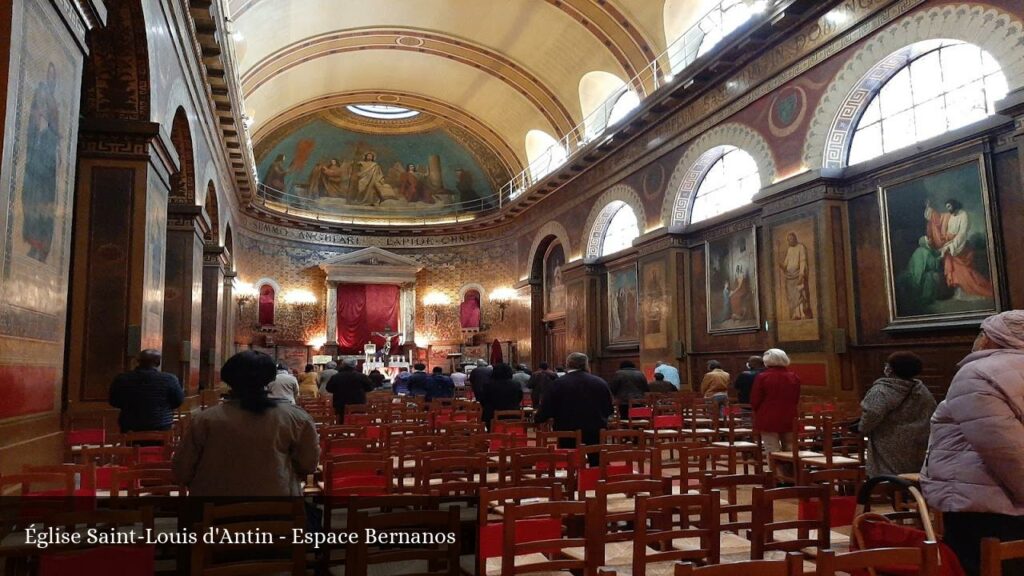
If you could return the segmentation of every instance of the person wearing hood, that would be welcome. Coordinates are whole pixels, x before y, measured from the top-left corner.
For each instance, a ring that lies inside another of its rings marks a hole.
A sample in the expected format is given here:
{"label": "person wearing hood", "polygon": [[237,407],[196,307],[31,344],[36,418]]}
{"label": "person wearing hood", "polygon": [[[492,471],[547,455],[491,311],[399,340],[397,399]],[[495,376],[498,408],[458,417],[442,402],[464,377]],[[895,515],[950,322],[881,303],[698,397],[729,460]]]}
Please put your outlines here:
{"label": "person wearing hood", "polygon": [[868,476],[893,475],[918,472],[923,464],[930,431],[930,419],[936,407],[936,401],[925,385],[915,377],[922,371],[923,363],[915,353],[902,351],[891,354],[887,359],[883,371],[884,376],[875,381],[861,402],[862,415],[859,425],[860,431],[869,437],[869,445],[866,466]]}
{"label": "person wearing hood", "polygon": [[624,420],[629,419],[628,411],[629,401],[633,399],[642,399],[649,390],[649,385],[643,372],[637,369],[633,362],[628,360],[620,362],[620,366],[609,382],[610,389],[619,407],[619,417]]}
{"label": "person wearing hood", "polygon": [[[972,352],[961,361],[944,400],[938,406],[932,418],[931,436],[924,466],[921,471],[922,490],[929,505],[943,513],[944,540],[956,554],[967,574],[977,574],[980,562],[980,543],[983,538],[996,538],[1004,541],[1024,539],[1024,310],[1011,310],[989,317],[983,321]],[[1003,562],[1003,574],[1024,574],[1024,560]]]}

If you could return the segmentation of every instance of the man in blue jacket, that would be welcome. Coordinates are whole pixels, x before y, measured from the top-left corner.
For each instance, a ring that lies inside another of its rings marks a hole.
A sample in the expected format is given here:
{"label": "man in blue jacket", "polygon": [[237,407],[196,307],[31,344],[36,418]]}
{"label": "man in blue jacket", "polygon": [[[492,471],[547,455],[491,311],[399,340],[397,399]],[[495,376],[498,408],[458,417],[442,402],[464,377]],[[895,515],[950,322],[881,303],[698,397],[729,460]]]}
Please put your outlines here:
{"label": "man in blue jacket", "polygon": [[176,376],[159,370],[162,358],[159,351],[151,349],[141,350],[138,359],[138,366],[135,370],[119,374],[112,383],[109,392],[109,404],[120,409],[119,424],[121,432],[161,431],[170,429],[173,423],[173,412],[183,403],[184,397],[183,389]]}

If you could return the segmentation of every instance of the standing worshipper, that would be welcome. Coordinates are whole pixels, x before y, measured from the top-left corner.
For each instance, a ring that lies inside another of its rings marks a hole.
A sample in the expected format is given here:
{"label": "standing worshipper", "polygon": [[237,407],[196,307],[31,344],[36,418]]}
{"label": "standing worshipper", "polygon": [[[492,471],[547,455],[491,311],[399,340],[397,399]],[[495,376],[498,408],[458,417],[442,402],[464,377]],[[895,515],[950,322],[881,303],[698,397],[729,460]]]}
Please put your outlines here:
{"label": "standing worshipper", "polygon": [[[567,359],[568,372],[560,377],[549,386],[547,394],[542,398],[540,410],[534,418],[537,424],[553,419],[552,429],[556,431],[571,431],[580,430],[583,445],[592,445],[600,443],[600,431],[607,427],[608,418],[613,412],[613,398],[609,385],[601,378],[591,374],[587,370],[589,358],[584,353],[575,352],[570,354]],[[560,448],[574,448],[572,439],[563,439],[559,441]],[[588,455],[590,465],[596,467],[598,454]]]}
{"label": "standing worshipper", "polygon": [[517,366],[512,379],[519,384],[526,394],[529,390],[529,383],[531,375],[527,366],[521,364]]}
{"label": "standing worshipper", "polygon": [[530,390],[532,404],[535,409],[539,407],[544,394],[547,388],[558,376],[555,372],[551,370],[547,362],[540,362],[539,369],[532,374],[527,385]]}
{"label": "standing worshipper", "polygon": [[862,415],[858,427],[860,432],[867,435],[869,439],[866,467],[868,477],[920,472],[928,445],[931,417],[936,407],[935,399],[927,388],[916,376],[923,370],[922,360],[913,352],[895,352],[887,358],[883,371],[884,376],[875,381],[861,402]]}
{"label": "standing worshipper", "polygon": [[493,369],[485,360],[481,359],[476,361],[476,366],[468,375],[469,382],[475,398],[479,399],[482,389],[490,379]]}
{"label": "standing worshipper", "polygon": [[169,430],[173,423],[173,412],[184,402],[184,393],[177,376],[158,370],[162,359],[159,350],[145,349],[140,352],[137,359],[138,366],[135,370],[119,374],[112,383],[109,392],[109,403],[120,410],[118,420],[121,433],[133,432]]}
{"label": "standing worshipper", "polygon": [[454,394],[455,385],[451,377],[444,375],[442,367],[435,365],[428,380],[426,400],[430,400],[436,398],[452,398]]}
{"label": "standing worshipper", "polygon": [[320,393],[323,394],[326,390],[326,385],[334,375],[338,373],[337,367],[338,367],[337,363],[333,361],[326,363],[324,370],[319,374],[319,383]]}
{"label": "standing worshipper", "polygon": [[315,366],[312,364],[306,364],[304,372],[299,377],[299,396],[307,398],[317,398],[319,395],[319,379],[318,375],[315,371]]}
{"label": "standing worshipper", "polygon": [[737,402],[741,404],[749,404],[753,385],[756,378],[765,368],[762,356],[750,356],[746,364],[747,370],[743,372],[738,376],[734,386],[737,393]]}
{"label": "standing worshipper", "polygon": [[643,373],[637,369],[634,363],[627,360],[620,363],[619,370],[615,372],[609,386],[619,408],[619,417],[624,420],[629,418],[628,411],[629,401],[633,399],[642,399],[649,390],[648,383]]}
{"label": "standing worshipper", "polygon": [[[980,540],[990,536],[1004,541],[1024,539],[1024,310],[1012,310],[992,316],[983,321],[972,352],[961,361],[944,400],[938,406],[931,420],[931,436],[924,466],[921,471],[921,485],[928,504],[943,513],[944,541],[954,550],[967,574],[977,574],[980,562]],[[1003,562],[1003,574],[1024,575],[1024,560]]]}
{"label": "standing worshipper", "polygon": [[302,482],[316,470],[320,453],[319,442],[314,421],[306,411],[292,404],[269,398],[267,387],[276,377],[274,361],[266,354],[249,350],[237,354],[228,360],[221,369],[221,378],[232,388],[228,401],[194,414],[181,443],[173,455],[172,468],[176,479],[189,488],[190,497],[287,497],[302,496]]}
{"label": "standing worshipper", "polygon": [[299,389],[297,379],[291,373],[290,369],[282,362],[277,364],[277,376],[268,386],[271,398],[283,400],[295,404]]}
{"label": "standing worshipper", "polygon": [[675,392],[676,388],[671,384],[665,380],[665,374],[656,372],[654,374],[654,381],[649,384],[650,392],[661,394]]}
{"label": "standing worshipper", "polygon": [[677,390],[679,390],[681,385],[680,374],[677,368],[659,360],[656,364],[655,373],[660,373],[664,375],[664,380],[668,382]]}
{"label": "standing worshipper", "polygon": [[410,396],[427,396],[428,383],[429,377],[425,371],[426,365],[422,363],[416,363],[414,366],[414,371],[408,379],[407,382]]}
{"label": "standing worshipper", "polygon": [[333,403],[339,424],[344,424],[344,413],[346,405],[357,405],[366,403],[366,393],[374,389],[370,379],[363,373],[355,370],[358,361],[350,358],[343,361],[341,368],[336,375],[331,378],[327,385],[327,391],[333,395]]}
{"label": "standing worshipper", "polygon": [[730,374],[723,370],[720,363],[716,360],[712,360],[707,363],[707,371],[702,380],[700,389],[703,397],[707,400],[712,400],[718,407],[720,416],[723,413],[724,407],[728,400],[728,388],[730,380]]}
{"label": "standing worshipper", "polygon": [[756,377],[751,395],[751,403],[754,414],[753,429],[761,433],[765,451],[769,453],[788,448],[792,445],[793,420],[797,417],[800,393],[800,381],[797,375],[788,369],[790,362],[788,355],[780,349],[769,349],[762,355],[766,369]]}
{"label": "standing worshipper", "polygon": [[500,363],[494,366],[487,382],[482,385],[478,400],[482,407],[482,420],[489,431],[492,421],[494,412],[498,410],[515,410],[520,409],[523,396],[522,387],[514,381],[512,368],[508,364]]}

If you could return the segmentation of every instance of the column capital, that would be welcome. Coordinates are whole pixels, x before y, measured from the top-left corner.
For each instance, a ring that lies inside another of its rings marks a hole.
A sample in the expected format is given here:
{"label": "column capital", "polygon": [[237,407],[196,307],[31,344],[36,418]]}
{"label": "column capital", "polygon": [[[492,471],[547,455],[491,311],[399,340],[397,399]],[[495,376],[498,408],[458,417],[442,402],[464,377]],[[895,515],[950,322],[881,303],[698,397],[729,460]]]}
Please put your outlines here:
{"label": "column capital", "polygon": [[166,187],[170,189],[170,175],[177,170],[178,161],[173,145],[157,123],[139,120],[95,118],[83,118],[80,122],[78,146],[78,154],[80,158],[131,160],[147,161],[154,167]]}

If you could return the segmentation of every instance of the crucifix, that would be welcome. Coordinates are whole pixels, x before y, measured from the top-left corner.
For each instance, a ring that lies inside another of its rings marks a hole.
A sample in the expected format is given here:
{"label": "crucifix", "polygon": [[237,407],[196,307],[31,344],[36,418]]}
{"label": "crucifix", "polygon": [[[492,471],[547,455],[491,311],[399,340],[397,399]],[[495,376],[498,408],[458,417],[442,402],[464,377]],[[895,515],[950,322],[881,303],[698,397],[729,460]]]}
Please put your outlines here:
{"label": "crucifix", "polygon": [[384,330],[382,331],[373,332],[372,335],[380,337],[384,339],[384,343],[380,351],[381,357],[387,358],[390,354],[391,344],[393,338],[400,335],[400,332],[393,331],[389,325],[386,325]]}

